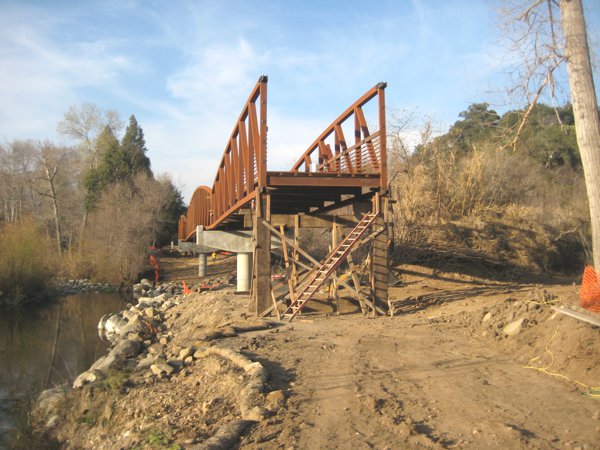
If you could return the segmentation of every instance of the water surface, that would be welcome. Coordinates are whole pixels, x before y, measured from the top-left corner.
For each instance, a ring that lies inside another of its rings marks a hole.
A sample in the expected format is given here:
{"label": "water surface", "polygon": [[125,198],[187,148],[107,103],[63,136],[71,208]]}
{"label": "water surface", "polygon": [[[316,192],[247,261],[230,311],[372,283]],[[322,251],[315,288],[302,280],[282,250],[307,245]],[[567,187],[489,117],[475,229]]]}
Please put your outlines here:
{"label": "water surface", "polygon": [[97,326],[99,319],[105,314],[121,310],[125,301],[120,295],[113,293],[88,293],[67,296],[54,300],[48,305],[37,307],[27,306],[17,309],[0,309],[0,448],[7,444],[3,439],[13,424],[10,410],[16,398],[73,380],[80,373],[86,370],[99,357],[106,353],[108,344],[98,337]]}

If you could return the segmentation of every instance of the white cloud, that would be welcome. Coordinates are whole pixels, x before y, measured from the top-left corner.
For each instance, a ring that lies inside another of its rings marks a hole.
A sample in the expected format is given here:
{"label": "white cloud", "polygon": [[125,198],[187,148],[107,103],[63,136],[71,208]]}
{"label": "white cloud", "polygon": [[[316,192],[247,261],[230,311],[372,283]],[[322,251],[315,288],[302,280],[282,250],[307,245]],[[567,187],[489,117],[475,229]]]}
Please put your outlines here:
{"label": "white cloud", "polygon": [[224,98],[238,92],[246,90],[250,79],[254,79],[256,71],[269,57],[265,54],[260,54],[244,39],[240,39],[235,45],[222,44],[208,47],[197,56],[195,61],[168,77],[167,82],[167,88],[174,97],[188,101],[193,101],[211,99],[218,97]]}
{"label": "white cloud", "polygon": [[45,15],[36,10],[7,10],[0,21],[0,97],[2,101],[0,108],[0,131],[7,139],[20,138],[48,138],[54,136],[55,127],[67,106],[82,99],[77,99],[76,90],[81,87],[91,87],[103,88],[115,82],[120,74],[131,69],[133,65],[127,56],[115,52],[113,42],[102,40],[83,42],[75,42],[68,45],[62,45],[54,39],[55,27],[65,26],[63,23],[46,19]]}

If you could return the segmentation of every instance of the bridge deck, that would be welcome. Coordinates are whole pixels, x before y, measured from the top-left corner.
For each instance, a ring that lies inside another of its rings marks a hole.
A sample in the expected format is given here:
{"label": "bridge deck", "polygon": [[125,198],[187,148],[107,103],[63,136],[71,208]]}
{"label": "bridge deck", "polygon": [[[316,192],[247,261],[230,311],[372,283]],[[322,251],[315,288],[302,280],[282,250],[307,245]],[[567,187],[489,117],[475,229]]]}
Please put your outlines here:
{"label": "bridge deck", "polygon": [[267,180],[271,197],[271,212],[282,214],[310,213],[322,209],[330,204],[337,204],[349,196],[357,198],[361,196],[365,190],[379,188],[380,182],[380,177],[375,175],[359,175],[316,173],[278,172],[268,172]]}

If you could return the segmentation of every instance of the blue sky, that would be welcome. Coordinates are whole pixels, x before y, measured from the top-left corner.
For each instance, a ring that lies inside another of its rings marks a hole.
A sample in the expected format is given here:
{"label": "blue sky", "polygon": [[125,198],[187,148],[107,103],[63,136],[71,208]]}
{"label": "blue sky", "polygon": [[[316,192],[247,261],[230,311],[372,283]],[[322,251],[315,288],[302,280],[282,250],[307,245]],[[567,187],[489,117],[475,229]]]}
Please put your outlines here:
{"label": "blue sky", "polygon": [[[5,142],[15,139],[49,139],[59,143],[70,143],[56,133],[56,126],[69,106],[92,102],[104,109],[116,109],[125,121],[133,113],[143,128],[154,173],[169,173],[188,199],[196,185],[211,185],[224,147],[247,96],[261,74],[268,74],[269,168],[287,170],[313,140],[343,110],[378,81],[387,81],[386,99],[390,109],[412,111],[429,116],[443,132],[469,104],[485,100],[502,111],[509,107],[501,98],[509,62],[495,24],[495,10],[500,2],[471,0],[307,1],[250,1],[66,0],[14,1],[0,0],[0,139]],[[592,43],[599,43],[600,6],[596,1],[584,0]]]}

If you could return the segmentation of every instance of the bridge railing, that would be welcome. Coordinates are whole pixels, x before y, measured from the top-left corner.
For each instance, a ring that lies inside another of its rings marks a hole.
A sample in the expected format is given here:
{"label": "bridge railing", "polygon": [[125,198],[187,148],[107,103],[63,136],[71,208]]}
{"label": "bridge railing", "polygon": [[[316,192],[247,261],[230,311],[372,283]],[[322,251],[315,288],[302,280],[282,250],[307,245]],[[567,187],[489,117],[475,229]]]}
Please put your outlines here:
{"label": "bridge railing", "polygon": [[182,215],[179,220],[178,235],[180,239],[187,239],[196,232],[196,225],[202,225],[206,226],[210,223],[211,207],[210,203],[211,199],[211,189],[206,186],[199,186],[194,192],[190,201],[186,216]]}
{"label": "bridge railing", "polygon": [[262,76],[257,83],[243,109],[235,126],[218,167],[217,173],[212,190],[212,220],[209,227],[216,227],[230,214],[254,198],[256,189],[266,185],[267,165],[266,143],[267,133],[267,76]]}
{"label": "bridge railing", "polygon": [[266,175],[267,171],[266,160],[267,114],[267,77],[262,75],[253,89],[235,125],[217,169],[217,173],[212,188],[202,187],[197,189],[191,199],[188,211],[187,218],[181,216],[179,226],[179,239],[189,239],[195,231],[197,225],[202,225],[209,229],[218,226],[232,213],[254,198],[256,189],[266,185]]}
{"label": "bridge railing", "polygon": [[[292,168],[291,172],[309,172],[313,171],[354,175],[359,174],[375,174],[380,175],[382,188],[387,187],[387,164],[385,116],[385,83],[380,83],[368,91],[337,118],[309,147]],[[378,100],[377,107],[378,118],[376,126],[378,127],[377,131],[370,133],[363,109],[376,96]],[[354,119],[353,129],[354,143],[349,144],[343,129],[347,130],[352,118]]]}

